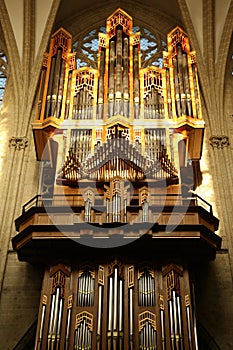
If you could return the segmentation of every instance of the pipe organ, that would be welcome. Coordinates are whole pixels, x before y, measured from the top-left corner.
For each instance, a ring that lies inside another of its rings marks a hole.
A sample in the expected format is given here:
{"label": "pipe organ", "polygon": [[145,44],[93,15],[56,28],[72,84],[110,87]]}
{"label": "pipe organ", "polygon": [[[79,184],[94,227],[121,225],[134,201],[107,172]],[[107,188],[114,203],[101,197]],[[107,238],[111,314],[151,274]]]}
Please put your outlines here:
{"label": "pipe organ", "polygon": [[[204,126],[202,118],[195,52],[190,50],[188,37],[182,28],[176,27],[167,36],[167,50],[163,54],[163,64],[161,68],[156,66],[141,67],[140,32],[133,33],[133,20],[123,9],[118,9],[106,20],[106,33],[99,33],[98,68],[76,67],[76,53],[72,51],[72,36],[62,27],[52,35],[49,52],[44,54],[38,93],[36,116],[32,126],[37,157],[42,162],[41,193],[24,205],[22,214],[15,222],[19,233],[13,239],[13,246],[21,260],[40,263],[45,267],[41,298],[35,349],[40,350],[95,350],[198,350],[194,288],[190,282],[193,278],[195,261],[213,259],[220,244],[220,239],[215,233],[219,222],[213,215],[211,205],[194,193],[201,179],[198,163],[201,157]],[[50,188],[46,187],[45,180],[49,178]]]}

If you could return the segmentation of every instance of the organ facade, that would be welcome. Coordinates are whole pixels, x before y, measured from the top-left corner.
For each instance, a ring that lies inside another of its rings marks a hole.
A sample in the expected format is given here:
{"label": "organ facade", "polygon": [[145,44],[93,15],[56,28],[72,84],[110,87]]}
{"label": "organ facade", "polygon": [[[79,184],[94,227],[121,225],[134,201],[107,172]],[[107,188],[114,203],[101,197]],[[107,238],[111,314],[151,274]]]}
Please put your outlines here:
{"label": "organ facade", "polygon": [[191,51],[187,34],[177,26],[167,36],[167,49],[163,54],[162,66],[153,65],[141,67],[140,32],[133,32],[133,19],[121,9],[117,9],[106,21],[106,33],[99,33],[97,69],[87,66],[77,68],[76,54],[72,49],[72,36],[62,27],[52,35],[49,52],[44,53],[35,119],[32,125],[37,158],[41,163],[41,175],[40,192],[23,207],[22,215],[16,219],[17,234],[13,239],[13,247],[17,251],[19,259],[44,266],[44,270],[35,349],[39,350],[70,349],[100,349],[104,350],[153,349],[166,350],[198,349],[198,336],[196,327],[195,286],[196,262],[212,260],[222,241],[215,233],[218,227],[218,219],[214,217],[211,205],[194,193],[201,182],[200,162],[204,131],[195,51]]}

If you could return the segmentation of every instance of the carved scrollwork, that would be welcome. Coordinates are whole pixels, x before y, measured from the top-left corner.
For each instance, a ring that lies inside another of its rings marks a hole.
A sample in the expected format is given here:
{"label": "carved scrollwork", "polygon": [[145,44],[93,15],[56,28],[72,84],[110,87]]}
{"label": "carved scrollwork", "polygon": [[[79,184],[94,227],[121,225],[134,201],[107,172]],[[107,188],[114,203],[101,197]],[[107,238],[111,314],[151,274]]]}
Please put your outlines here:
{"label": "carved scrollwork", "polygon": [[14,137],[13,135],[9,141],[9,148],[17,150],[25,149],[28,145],[28,138],[26,136],[20,137]]}
{"label": "carved scrollwork", "polygon": [[213,148],[222,149],[225,147],[227,147],[231,144],[229,142],[229,137],[225,135],[214,135],[212,136],[211,136],[209,140],[210,142],[210,144]]}

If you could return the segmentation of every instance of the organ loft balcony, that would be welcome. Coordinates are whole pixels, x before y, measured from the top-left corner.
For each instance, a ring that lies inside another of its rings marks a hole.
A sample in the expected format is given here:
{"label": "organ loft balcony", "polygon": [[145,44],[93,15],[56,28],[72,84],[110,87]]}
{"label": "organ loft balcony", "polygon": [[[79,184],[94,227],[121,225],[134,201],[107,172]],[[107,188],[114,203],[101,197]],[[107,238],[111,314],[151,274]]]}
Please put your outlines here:
{"label": "organ loft balcony", "polygon": [[[17,252],[20,260],[32,262],[44,262],[61,257],[71,259],[78,254],[84,254],[87,249],[95,251],[97,247],[104,254],[103,249],[107,248],[111,250],[121,249],[129,254],[140,254],[141,258],[150,254],[158,256],[182,256],[189,260],[214,259],[216,250],[220,249],[221,238],[214,233],[218,228],[218,219],[213,215],[211,205],[197,195],[186,196],[179,194],[151,194],[149,204],[145,199],[140,205],[142,193],[132,195],[121,210],[117,209],[121,205],[118,198],[110,202],[100,194],[95,195],[94,205],[90,206],[90,202],[85,201],[85,194],[58,194],[48,198],[38,195],[33,198],[23,206],[22,213],[15,222],[18,233],[13,239],[13,247]],[[115,207],[110,209],[111,205]]]}

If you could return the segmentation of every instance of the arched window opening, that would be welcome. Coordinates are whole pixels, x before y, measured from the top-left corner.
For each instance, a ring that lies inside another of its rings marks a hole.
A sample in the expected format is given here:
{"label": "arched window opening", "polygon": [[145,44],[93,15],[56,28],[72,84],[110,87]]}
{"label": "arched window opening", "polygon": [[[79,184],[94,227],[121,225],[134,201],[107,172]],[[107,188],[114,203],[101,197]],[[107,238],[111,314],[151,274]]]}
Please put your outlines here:
{"label": "arched window opening", "polygon": [[3,51],[0,50],[0,110],[2,106],[4,93],[6,85],[7,75],[7,60],[6,56]]}
{"label": "arched window opening", "polygon": [[[139,26],[133,26],[133,33],[140,33],[141,41],[140,39],[141,61],[142,68],[144,68],[153,65],[162,68],[163,58],[163,51],[167,51],[167,45],[159,33],[155,32],[152,32],[146,28]],[[76,58],[77,68],[80,68],[86,66],[93,68],[98,68],[98,32],[106,34],[106,29],[103,25],[100,28],[91,30],[90,32],[77,36],[74,41],[73,48],[77,54]]]}

